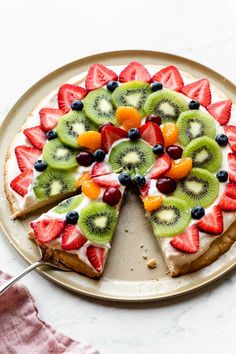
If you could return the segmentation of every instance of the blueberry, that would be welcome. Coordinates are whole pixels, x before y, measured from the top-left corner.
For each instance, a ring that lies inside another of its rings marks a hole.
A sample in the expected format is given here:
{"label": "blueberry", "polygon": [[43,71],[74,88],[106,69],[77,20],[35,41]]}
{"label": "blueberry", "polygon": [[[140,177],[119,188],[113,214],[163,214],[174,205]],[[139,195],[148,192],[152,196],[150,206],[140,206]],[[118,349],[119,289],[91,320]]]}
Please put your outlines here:
{"label": "blueberry", "polygon": [[46,134],[47,141],[48,140],[52,140],[56,138],[57,138],[57,134],[56,131],[52,130],[50,132],[49,130]]}
{"label": "blueberry", "polygon": [[79,214],[75,211],[69,211],[66,215],[66,222],[69,224],[76,224],[78,220],[79,216]]}
{"label": "blueberry", "polygon": [[162,155],[164,152],[164,148],[162,144],[158,144],[154,146],[153,147],[153,153],[156,155]]}
{"label": "blueberry", "polygon": [[228,139],[226,135],[224,134],[218,134],[215,139],[216,141],[219,145],[220,146],[226,146],[228,143]]}
{"label": "blueberry", "polygon": [[198,101],[194,100],[191,100],[189,103],[189,109],[191,110],[195,110],[199,109],[200,105]]}
{"label": "blueberry", "polygon": [[109,81],[107,84],[107,89],[112,92],[119,86],[119,83],[116,81]]}
{"label": "blueberry", "polygon": [[228,179],[228,172],[224,170],[219,171],[216,175],[216,176],[220,183],[221,182],[226,182]]}
{"label": "blueberry", "polygon": [[71,109],[77,111],[82,111],[84,106],[82,101],[80,100],[74,100],[71,105]]}
{"label": "blueberry", "polygon": [[195,206],[191,211],[191,215],[193,219],[201,219],[205,214],[205,209],[203,207],[199,206]]}
{"label": "blueberry", "polygon": [[47,167],[47,165],[46,161],[42,160],[39,160],[35,162],[34,166],[35,170],[40,172],[44,171]]}
{"label": "blueberry", "polygon": [[120,183],[125,186],[128,186],[132,184],[132,182],[129,174],[125,172],[122,172],[118,177]]}
{"label": "blueberry", "polygon": [[135,178],[135,182],[137,186],[142,187],[146,184],[146,180],[144,176],[140,175],[137,175]]}
{"label": "blueberry", "polygon": [[136,128],[131,128],[128,132],[128,138],[131,140],[136,140],[140,138],[140,133],[138,129]]}
{"label": "blueberry", "polygon": [[95,151],[93,157],[94,155],[94,159],[98,162],[102,162],[104,159],[106,154],[104,150],[103,149],[99,149]]}
{"label": "blueberry", "polygon": [[151,84],[151,88],[152,92],[155,92],[163,89],[163,87],[162,83],[158,82],[155,82]]}

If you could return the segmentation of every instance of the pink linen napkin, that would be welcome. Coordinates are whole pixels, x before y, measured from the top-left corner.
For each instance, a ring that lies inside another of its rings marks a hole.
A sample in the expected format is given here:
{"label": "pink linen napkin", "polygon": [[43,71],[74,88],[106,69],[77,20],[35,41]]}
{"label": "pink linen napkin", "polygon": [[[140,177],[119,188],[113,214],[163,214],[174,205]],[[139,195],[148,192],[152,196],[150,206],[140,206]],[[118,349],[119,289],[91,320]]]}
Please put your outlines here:
{"label": "pink linen napkin", "polygon": [[[54,329],[39,318],[37,308],[34,300],[26,287],[19,283],[6,291],[0,298],[0,354],[27,354],[49,354],[69,353],[84,354],[100,354],[95,348],[88,344],[83,344],[70,338]],[[0,271],[0,284],[10,278],[10,276]]]}

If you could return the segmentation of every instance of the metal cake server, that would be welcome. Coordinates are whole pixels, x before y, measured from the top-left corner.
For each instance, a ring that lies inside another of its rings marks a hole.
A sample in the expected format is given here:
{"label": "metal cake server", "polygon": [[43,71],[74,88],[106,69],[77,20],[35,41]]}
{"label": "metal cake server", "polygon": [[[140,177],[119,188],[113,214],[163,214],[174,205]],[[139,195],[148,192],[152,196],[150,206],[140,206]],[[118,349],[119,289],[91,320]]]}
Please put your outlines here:
{"label": "metal cake server", "polygon": [[64,264],[56,260],[55,259],[50,252],[42,248],[38,247],[41,257],[39,260],[28,267],[23,271],[21,273],[5,282],[1,285],[0,286],[0,295],[1,295],[23,277],[33,270],[34,269],[41,266],[46,265],[65,271],[71,271],[71,269],[67,268]]}

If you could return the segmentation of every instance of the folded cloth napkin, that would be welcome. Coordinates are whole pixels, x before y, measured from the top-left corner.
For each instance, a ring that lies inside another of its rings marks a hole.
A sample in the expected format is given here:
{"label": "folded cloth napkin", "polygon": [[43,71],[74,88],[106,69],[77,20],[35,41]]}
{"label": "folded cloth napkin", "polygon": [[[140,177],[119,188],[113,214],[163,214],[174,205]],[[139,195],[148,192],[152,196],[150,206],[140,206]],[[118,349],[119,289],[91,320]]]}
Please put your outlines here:
{"label": "folded cloth napkin", "polygon": [[[58,332],[39,318],[37,308],[34,300],[26,287],[18,283],[6,291],[0,298],[0,354],[27,354],[49,354],[69,353],[88,354],[100,354],[95,348],[90,345],[82,344],[70,338],[63,334]],[[0,283],[2,283],[10,278],[10,276],[0,271]]]}

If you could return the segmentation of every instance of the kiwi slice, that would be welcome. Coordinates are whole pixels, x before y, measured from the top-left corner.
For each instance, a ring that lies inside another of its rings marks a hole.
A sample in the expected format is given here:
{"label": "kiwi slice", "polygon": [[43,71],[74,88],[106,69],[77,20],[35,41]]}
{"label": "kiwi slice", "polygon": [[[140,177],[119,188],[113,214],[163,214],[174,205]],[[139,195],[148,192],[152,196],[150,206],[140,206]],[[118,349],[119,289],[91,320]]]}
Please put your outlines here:
{"label": "kiwi slice", "polygon": [[162,89],[164,90],[157,91],[151,94],[146,101],[144,108],[146,115],[154,114],[162,118],[162,123],[169,121],[176,121],[181,113],[188,110],[188,105],[185,99],[179,94],[175,92],[168,89]]}
{"label": "kiwi slice", "polygon": [[188,157],[192,158],[193,163],[193,167],[197,167],[206,169],[211,172],[215,172],[220,168],[222,161],[222,153],[220,148],[218,144],[212,139],[208,137],[204,136],[195,139],[190,142],[184,150],[182,157]]}
{"label": "kiwi slice", "polygon": [[43,200],[55,195],[58,195],[64,193],[72,192],[76,190],[76,181],[73,175],[66,171],[55,170],[48,167],[44,172],[37,177],[35,185],[33,189],[36,196],[39,200]]}
{"label": "kiwi slice", "polygon": [[168,237],[176,235],[182,233],[185,229],[189,223],[190,219],[190,211],[186,202],[177,198],[172,197],[168,197],[164,199],[163,203],[160,208],[150,214],[149,218],[151,222],[155,236]]}
{"label": "kiwi slice", "polygon": [[53,207],[53,211],[59,214],[63,214],[68,212],[69,211],[75,210],[79,206],[83,199],[83,196],[81,195],[73,197],[72,197],[65,200],[60,203],[54,208]]}
{"label": "kiwi slice", "polygon": [[79,150],[75,150],[65,145],[57,138],[56,139],[49,141],[44,145],[43,152],[43,158],[51,168],[60,169],[69,169],[78,166],[78,164],[76,160],[76,156]]}
{"label": "kiwi slice", "polygon": [[70,112],[59,119],[59,122],[56,129],[58,136],[63,143],[69,146],[76,148],[78,147],[77,140],[78,136],[82,133],[89,130],[97,130],[92,122],[86,117],[84,112],[80,111],[75,111],[71,110]]}
{"label": "kiwi slice", "polygon": [[116,123],[115,113],[116,109],[112,101],[112,97],[111,93],[107,90],[103,88],[96,90],[89,93],[86,97],[83,102],[84,106],[84,110],[87,117],[91,119],[96,125],[100,125],[104,123],[110,121],[108,122]]}
{"label": "kiwi slice", "polygon": [[196,138],[203,136],[207,136],[214,139],[216,132],[215,122],[213,118],[207,113],[197,110],[192,110],[181,113],[176,123],[179,130],[179,140],[181,144],[185,146],[191,141]]}
{"label": "kiwi slice", "polygon": [[78,223],[81,230],[84,235],[91,241],[97,243],[105,243],[109,242],[112,237],[118,218],[118,211],[114,208],[105,203],[101,202],[90,202],[87,207],[83,208],[80,214]]}
{"label": "kiwi slice", "polygon": [[151,93],[151,89],[149,84],[139,81],[133,81],[124,84],[120,86],[114,91],[112,95],[112,99],[114,103],[117,108],[121,106],[131,106],[137,109],[142,116],[145,115],[144,109],[143,109],[145,102],[147,98]]}
{"label": "kiwi slice", "polygon": [[199,206],[206,207],[212,203],[218,195],[219,191],[219,182],[217,178],[212,174],[206,170],[199,168],[193,168],[188,176],[184,179],[177,183],[177,187],[174,193],[174,196],[183,200],[185,200],[190,207]]}
{"label": "kiwi slice", "polygon": [[153,164],[155,159],[152,149],[146,142],[140,140],[138,141],[123,141],[119,143],[112,148],[110,152],[109,158],[109,162],[114,172],[118,172],[127,171],[132,175],[137,173],[143,175],[148,171]]}

